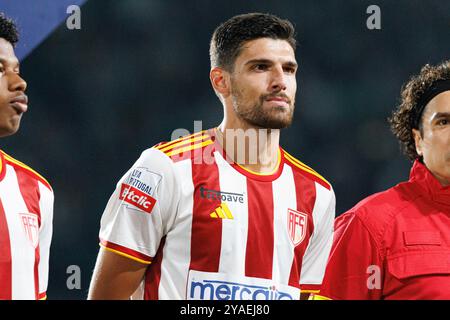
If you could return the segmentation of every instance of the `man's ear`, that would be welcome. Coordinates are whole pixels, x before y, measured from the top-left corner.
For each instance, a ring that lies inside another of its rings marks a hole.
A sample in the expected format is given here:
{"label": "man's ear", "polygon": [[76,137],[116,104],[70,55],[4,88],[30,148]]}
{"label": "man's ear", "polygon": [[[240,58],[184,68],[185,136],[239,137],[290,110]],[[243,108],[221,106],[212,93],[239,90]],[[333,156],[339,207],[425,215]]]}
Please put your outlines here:
{"label": "man's ear", "polygon": [[416,129],[412,129],[412,131],[415,143],[416,149],[417,154],[422,157],[423,155],[422,146],[423,140],[420,131]]}
{"label": "man's ear", "polygon": [[217,67],[215,67],[210,70],[210,80],[213,87],[217,94],[220,94],[223,98],[227,98],[230,94],[230,88],[229,73],[221,68]]}

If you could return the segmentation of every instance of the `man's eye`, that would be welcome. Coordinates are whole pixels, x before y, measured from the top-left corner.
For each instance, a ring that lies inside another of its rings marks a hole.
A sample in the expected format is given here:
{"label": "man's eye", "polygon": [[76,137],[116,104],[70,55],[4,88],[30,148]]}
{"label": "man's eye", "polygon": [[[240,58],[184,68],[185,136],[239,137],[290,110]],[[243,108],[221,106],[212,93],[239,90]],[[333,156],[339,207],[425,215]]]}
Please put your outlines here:
{"label": "man's eye", "polygon": [[441,126],[445,126],[445,125],[449,124],[449,120],[447,119],[440,119],[437,124]]}
{"label": "man's eye", "polygon": [[255,70],[264,71],[268,69],[268,66],[263,64],[258,64],[254,66],[254,68]]}
{"label": "man's eye", "polygon": [[292,74],[295,73],[296,69],[295,71],[295,68],[284,68],[285,72]]}

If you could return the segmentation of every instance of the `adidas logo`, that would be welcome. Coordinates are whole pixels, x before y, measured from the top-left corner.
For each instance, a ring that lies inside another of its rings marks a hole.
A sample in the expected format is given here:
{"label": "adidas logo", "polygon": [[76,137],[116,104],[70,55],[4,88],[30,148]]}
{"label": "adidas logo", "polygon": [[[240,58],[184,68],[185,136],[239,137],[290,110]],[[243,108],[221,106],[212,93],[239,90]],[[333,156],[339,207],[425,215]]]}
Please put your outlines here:
{"label": "adidas logo", "polygon": [[234,218],[231,212],[226,203],[222,202],[220,206],[215,209],[210,215],[211,218],[215,218],[228,219],[232,220]]}

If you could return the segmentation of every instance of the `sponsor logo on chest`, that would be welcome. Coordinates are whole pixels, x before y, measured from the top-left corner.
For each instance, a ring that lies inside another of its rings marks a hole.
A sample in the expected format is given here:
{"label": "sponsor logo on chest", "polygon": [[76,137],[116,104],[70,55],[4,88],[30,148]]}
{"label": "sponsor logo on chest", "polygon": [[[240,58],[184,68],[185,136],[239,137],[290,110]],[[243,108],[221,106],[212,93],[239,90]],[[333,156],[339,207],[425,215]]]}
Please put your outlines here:
{"label": "sponsor logo on chest", "polygon": [[200,189],[200,194],[201,198],[205,199],[214,200],[218,200],[222,202],[227,202],[231,203],[231,202],[244,204],[244,194],[238,193],[227,192],[218,190],[208,189],[201,186]]}

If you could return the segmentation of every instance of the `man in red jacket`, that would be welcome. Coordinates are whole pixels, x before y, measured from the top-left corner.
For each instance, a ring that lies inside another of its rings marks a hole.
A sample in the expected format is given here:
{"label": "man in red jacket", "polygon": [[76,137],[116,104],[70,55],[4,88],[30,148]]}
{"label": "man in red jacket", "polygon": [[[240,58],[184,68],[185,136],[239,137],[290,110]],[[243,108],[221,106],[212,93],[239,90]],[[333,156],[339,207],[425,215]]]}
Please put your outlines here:
{"label": "man in red jacket", "polygon": [[394,187],[366,198],[350,210],[336,219],[334,241],[320,293],[312,299],[450,299],[450,59],[436,66],[427,65],[403,87],[401,103],[390,120],[392,130],[401,143],[406,155],[414,162],[409,181],[401,183]]}

